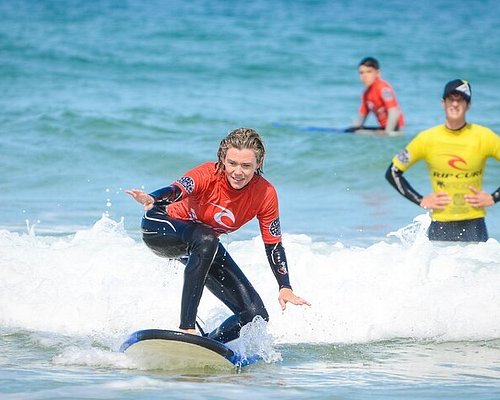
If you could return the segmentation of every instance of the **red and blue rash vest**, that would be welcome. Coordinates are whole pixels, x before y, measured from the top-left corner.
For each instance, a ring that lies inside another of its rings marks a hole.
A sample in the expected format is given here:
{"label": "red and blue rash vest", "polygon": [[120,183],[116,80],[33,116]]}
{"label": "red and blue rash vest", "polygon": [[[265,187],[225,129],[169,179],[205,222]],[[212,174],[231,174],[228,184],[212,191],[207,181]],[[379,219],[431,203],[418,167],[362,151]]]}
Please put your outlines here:
{"label": "red and blue rash vest", "polygon": [[281,234],[277,193],[273,185],[261,176],[255,175],[245,187],[239,190],[232,188],[224,174],[216,170],[216,163],[208,162],[190,170],[175,182],[172,184],[179,187],[182,192],[182,200],[168,205],[166,209],[167,213],[170,217],[182,220],[189,220],[203,223],[213,228],[217,234],[229,233],[236,230],[255,217],[258,219],[262,237],[265,244],[275,244],[282,241]]}
{"label": "red and blue rash vest", "polygon": [[362,96],[362,100],[359,111],[361,115],[367,116],[369,112],[373,112],[382,128],[385,128],[387,124],[388,114],[388,109],[395,107],[399,110],[400,113],[397,126],[401,130],[404,126],[404,117],[401,111],[394,91],[391,85],[387,82],[379,78],[374,81],[372,85],[365,90]]}

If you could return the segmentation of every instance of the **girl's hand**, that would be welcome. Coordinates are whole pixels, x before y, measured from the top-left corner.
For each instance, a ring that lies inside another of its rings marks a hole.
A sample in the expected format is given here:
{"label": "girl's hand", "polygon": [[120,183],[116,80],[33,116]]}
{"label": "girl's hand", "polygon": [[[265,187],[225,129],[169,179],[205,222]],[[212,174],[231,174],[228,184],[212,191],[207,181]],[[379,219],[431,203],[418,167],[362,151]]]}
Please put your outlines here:
{"label": "girl's hand", "polygon": [[141,190],[137,189],[134,189],[130,190],[125,190],[125,192],[135,199],[135,200],[143,205],[145,210],[149,210],[153,207],[154,203],[154,198],[148,194]]}
{"label": "girl's hand", "polygon": [[311,304],[306,300],[300,297],[296,296],[290,288],[282,288],[281,290],[280,288],[278,300],[280,304],[283,311],[286,309],[286,303],[289,302],[296,305],[306,305],[310,306]]}

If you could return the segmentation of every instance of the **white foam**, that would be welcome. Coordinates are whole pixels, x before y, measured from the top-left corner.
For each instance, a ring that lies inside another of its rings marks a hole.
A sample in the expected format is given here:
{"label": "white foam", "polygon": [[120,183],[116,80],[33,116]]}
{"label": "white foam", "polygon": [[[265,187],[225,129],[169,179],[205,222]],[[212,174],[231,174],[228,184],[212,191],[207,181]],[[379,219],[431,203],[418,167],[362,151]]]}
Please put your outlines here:
{"label": "white foam", "polygon": [[[463,245],[453,244],[445,246],[429,242],[415,225],[367,248],[346,246],[341,243],[314,242],[307,235],[287,235],[284,239],[294,292],[312,302],[312,307],[299,307],[291,305],[282,313],[277,300],[277,284],[268,265],[260,237],[245,241],[229,241],[231,237],[224,237],[225,245],[261,295],[270,313],[269,334],[280,343],[308,342],[348,343],[382,340],[400,337],[427,338],[442,340],[480,340],[500,337],[500,245],[494,238],[485,243]],[[157,257],[141,242],[131,238],[123,228],[123,221],[117,222],[103,216],[94,226],[70,236],[56,237],[36,236],[33,229],[27,235],[0,230],[0,326],[82,337],[89,336],[111,348],[117,349],[122,340],[134,330],[151,328],[176,329],[178,325],[183,265]],[[230,312],[206,290],[199,309],[199,313],[210,330],[227,317]]]}

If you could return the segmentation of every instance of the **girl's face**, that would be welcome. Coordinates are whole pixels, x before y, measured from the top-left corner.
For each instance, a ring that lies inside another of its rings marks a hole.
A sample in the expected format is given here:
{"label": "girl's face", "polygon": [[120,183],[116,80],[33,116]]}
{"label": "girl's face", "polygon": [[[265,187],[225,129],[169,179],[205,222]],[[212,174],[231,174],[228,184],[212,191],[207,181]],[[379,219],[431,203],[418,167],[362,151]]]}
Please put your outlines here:
{"label": "girl's face", "polygon": [[259,166],[257,162],[256,156],[254,151],[250,149],[242,149],[242,150],[230,147],[227,151],[224,161],[224,171],[227,179],[232,188],[237,189],[242,189],[248,184],[253,177]]}

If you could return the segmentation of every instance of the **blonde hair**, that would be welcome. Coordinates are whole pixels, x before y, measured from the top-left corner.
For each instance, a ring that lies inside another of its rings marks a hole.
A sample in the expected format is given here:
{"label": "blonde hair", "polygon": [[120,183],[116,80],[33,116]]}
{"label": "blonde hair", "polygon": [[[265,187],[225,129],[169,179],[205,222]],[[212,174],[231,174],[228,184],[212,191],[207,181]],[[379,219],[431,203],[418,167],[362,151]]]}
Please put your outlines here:
{"label": "blonde hair", "polygon": [[258,167],[257,166],[256,175],[263,175],[263,167],[265,154],[266,152],[263,140],[257,132],[251,128],[238,128],[229,133],[221,142],[217,154],[218,159],[217,166],[217,171],[224,171],[224,165],[223,163],[229,148],[235,148],[239,150],[250,149],[254,151]]}

